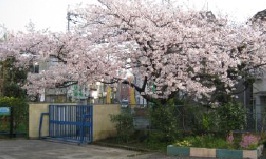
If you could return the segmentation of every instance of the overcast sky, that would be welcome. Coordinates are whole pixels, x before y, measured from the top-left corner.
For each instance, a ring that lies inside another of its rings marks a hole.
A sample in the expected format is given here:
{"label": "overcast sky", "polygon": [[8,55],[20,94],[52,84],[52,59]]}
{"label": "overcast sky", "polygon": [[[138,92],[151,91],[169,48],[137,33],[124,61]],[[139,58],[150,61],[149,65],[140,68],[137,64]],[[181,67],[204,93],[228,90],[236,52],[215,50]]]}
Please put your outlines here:
{"label": "overcast sky", "polygon": [[[37,29],[44,29],[48,28],[53,31],[61,31],[65,32],[67,27],[67,20],[66,18],[68,5],[73,5],[81,2],[85,3],[90,3],[94,0],[0,0],[0,24],[4,24],[7,29],[16,31],[21,30],[25,30],[25,26],[31,21],[35,24]],[[216,14],[222,13],[228,15],[231,20],[235,20],[239,22],[244,22],[247,18],[251,17],[259,11],[266,9],[266,0],[180,0],[180,3],[190,8],[195,8],[199,9],[210,10]]]}

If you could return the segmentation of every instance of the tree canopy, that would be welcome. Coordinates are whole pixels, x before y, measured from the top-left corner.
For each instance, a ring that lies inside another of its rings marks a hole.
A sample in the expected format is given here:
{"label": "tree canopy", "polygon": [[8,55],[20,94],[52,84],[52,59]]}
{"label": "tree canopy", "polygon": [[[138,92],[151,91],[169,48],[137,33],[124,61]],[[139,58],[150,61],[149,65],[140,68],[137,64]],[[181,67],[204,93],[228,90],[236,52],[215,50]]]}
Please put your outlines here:
{"label": "tree canopy", "polygon": [[[231,78],[229,70],[235,72],[257,68],[265,64],[265,32],[260,25],[231,25],[226,18],[216,16],[209,11],[200,11],[186,10],[181,7],[167,3],[163,4],[148,0],[134,0],[130,1],[120,0],[98,0],[98,3],[72,10],[75,16],[73,20],[76,24],[74,29],[66,33],[54,33],[47,31],[32,31],[28,33],[20,33],[9,36],[8,40],[0,43],[0,54],[1,60],[13,55],[17,60],[17,66],[27,66],[34,61],[49,61],[49,68],[37,74],[30,74],[28,77],[29,83],[23,87],[28,89],[28,93],[36,93],[42,88],[64,87],[73,84],[79,84],[92,83],[98,81],[110,84],[121,82],[129,85],[142,94],[147,99],[153,98],[162,99],[167,99],[179,92],[183,92],[196,98],[208,97],[217,89],[214,81],[218,81],[223,84],[224,88],[227,93],[235,90],[235,86],[242,77],[239,73],[237,78]],[[143,81],[141,85],[132,83],[126,79],[124,75],[118,74],[118,70],[129,70],[134,74],[140,76]]]}

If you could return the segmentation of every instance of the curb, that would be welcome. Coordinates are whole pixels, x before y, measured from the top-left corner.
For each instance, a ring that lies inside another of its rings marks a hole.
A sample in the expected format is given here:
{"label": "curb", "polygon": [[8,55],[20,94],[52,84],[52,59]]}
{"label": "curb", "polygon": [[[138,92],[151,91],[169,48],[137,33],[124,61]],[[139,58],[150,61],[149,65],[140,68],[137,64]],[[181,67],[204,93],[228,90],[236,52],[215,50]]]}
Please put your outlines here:
{"label": "curb", "polygon": [[119,148],[133,151],[148,152],[157,152],[155,151],[154,151],[147,149],[140,148],[127,146],[123,145],[113,144],[101,142],[93,142],[94,145],[104,146],[108,147]]}
{"label": "curb", "polygon": [[181,147],[172,145],[168,145],[167,148],[167,155],[173,156],[177,156],[196,157],[204,157],[219,158],[223,159],[224,158],[228,158],[233,159],[231,158],[238,159],[247,158],[252,159],[256,159],[262,156],[263,147],[265,146],[261,145],[256,148],[258,149],[252,150],[241,150],[225,149],[205,148],[185,147]]}

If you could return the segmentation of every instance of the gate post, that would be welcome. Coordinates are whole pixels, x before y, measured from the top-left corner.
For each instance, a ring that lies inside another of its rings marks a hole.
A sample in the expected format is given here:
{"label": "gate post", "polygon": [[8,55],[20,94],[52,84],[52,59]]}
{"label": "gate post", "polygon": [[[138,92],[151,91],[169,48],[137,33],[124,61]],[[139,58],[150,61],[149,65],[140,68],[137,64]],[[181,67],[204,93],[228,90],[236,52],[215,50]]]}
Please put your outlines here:
{"label": "gate post", "polygon": [[11,105],[10,110],[10,138],[14,138],[13,137],[14,130],[13,132],[14,122],[13,124],[14,120],[14,115],[13,111],[14,113],[13,108]]}
{"label": "gate post", "polygon": [[[81,123],[82,121],[80,132],[80,143],[83,143],[84,141],[84,132],[85,122],[86,118],[85,120],[85,115],[82,116],[82,120]],[[83,110],[83,112],[84,112],[84,111]]]}

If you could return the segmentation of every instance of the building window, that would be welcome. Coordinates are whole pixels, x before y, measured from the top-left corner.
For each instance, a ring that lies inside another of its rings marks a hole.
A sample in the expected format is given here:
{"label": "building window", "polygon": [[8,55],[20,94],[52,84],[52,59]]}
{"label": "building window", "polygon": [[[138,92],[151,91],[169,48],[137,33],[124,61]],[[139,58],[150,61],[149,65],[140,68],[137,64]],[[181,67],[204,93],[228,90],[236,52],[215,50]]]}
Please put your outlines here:
{"label": "building window", "polygon": [[136,97],[136,104],[140,104],[140,97]]}
{"label": "building window", "polygon": [[39,73],[39,64],[37,62],[31,65],[31,69],[30,69],[32,73]]}

